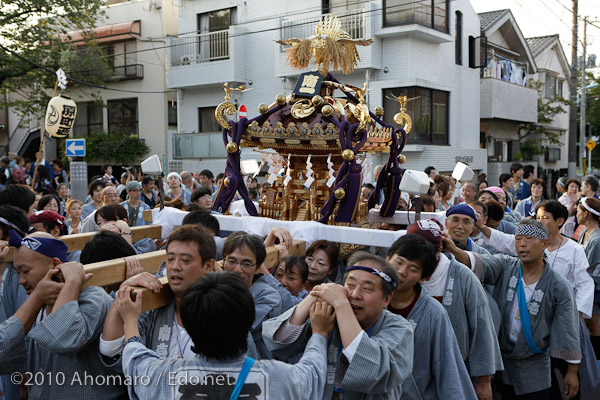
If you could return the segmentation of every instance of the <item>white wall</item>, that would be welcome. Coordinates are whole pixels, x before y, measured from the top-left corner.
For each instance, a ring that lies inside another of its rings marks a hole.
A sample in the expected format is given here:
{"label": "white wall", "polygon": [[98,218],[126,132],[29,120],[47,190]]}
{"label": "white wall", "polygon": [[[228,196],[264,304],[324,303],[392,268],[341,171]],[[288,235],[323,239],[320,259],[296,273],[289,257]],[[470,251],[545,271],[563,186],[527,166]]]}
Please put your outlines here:
{"label": "white wall", "polygon": [[[383,105],[382,93],[384,89],[405,86],[419,86],[449,92],[449,146],[407,146],[404,152],[408,159],[407,168],[421,170],[432,164],[440,171],[451,171],[456,163],[455,156],[473,156],[472,169],[485,170],[487,161],[486,150],[479,148],[479,70],[468,68],[468,36],[480,36],[479,18],[467,0],[450,1],[449,19],[450,35],[440,44],[427,42],[407,35],[389,35],[388,28],[385,36],[377,36],[382,29],[381,12],[369,12],[367,25],[375,39],[373,46],[379,47],[381,51],[371,51],[368,62],[371,67],[369,83],[368,104],[370,109]],[[278,78],[282,70],[274,61],[282,58],[280,46],[274,42],[280,35],[279,29],[267,30],[280,27],[279,17],[302,19],[320,14],[321,1],[287,2],[268,0],[243,1],[222,1],[182,2],[178,31],[185,33],[196,30],[196,14],[204,12],[237,6],[237,18],[246,32],[268,31],[246,35],[246,78],[253,82],[251,91],[243,93],[234,93],[231,100],[237,99],[240,104],[246,104],[250,119],[258,115],[257,108],[259,103],[272,103],[278,93],[288,94],[292,89],[292,81],[288,78]],[[224,92],[216,83],[212,85],[182,90],[183,100],[180,110],[180,132],[198,131],[197,108],[215,106],[223,101]],[[455,65],[454,44],[455,13],[458,9],[463,13],[463,66]],[[220,162],[213,160],[184,160],[184,169],[199,170],[210,165],[215,173],[221,172],[226,162],[223,158]],[[359,61],[359,69],[350,75],[334,74],[341,82],[361,86],[367,77]],[[367,5],[367,10],[377,10],[383,8],[383,0],[376,0]],[[383,73],[383,67],[390,68],[388,73]],[[395,114],[399,109],[385,111]],[[245,151],[243,157],[253,153]]]}

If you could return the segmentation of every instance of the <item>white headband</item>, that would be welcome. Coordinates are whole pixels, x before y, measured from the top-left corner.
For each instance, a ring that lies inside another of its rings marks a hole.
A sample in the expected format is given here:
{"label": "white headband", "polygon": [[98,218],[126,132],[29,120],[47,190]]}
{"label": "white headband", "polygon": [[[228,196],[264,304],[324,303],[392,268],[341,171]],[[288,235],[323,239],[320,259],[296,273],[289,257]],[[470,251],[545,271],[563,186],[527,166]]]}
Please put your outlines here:
{"label": "white headband", "polygon": [[182,179],[179,173],[175,172],[172,172],[167,175],[167,180],[172,176],[176,176],[179,180],[183,180]]}
{"label": "white headband", "polygon": [[587,211],[588,211],[594,215],[600,217],[600,212],[597,211],[592,208],[588,205],[587,204],[587,199],[586,197],[582,197],[581,199],[581,203]]}

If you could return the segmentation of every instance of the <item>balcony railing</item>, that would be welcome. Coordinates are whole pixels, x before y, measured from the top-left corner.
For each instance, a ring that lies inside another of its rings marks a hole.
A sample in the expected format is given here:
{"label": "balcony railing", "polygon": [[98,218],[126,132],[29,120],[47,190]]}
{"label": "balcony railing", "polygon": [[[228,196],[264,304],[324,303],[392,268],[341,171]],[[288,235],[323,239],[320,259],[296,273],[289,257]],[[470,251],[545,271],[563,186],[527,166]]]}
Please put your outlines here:
{"label": "balcony railing", "polygon": [[528,63],[502,57],[497,55],[492,52],[488,52],[488,65],[481,70],[481,78],[493,78],[516,84],[525,87],[529,87],[529,67]]}
{"label": "balcony railing", "polygon": [[[282,21],[281,30],[281,39],[284,40],[294,38],[304,39],[305,38],[315,34],[315,27],[321,20],[323,15],[315,17],[298,20],[294,20]],[[364,9],[360,9],[358,10],[352,10],[344,14],[337,14],[342,26],[342,29],[350,35],[352,39],[365,39],[366,13]]]}
{"label": "balcony railing", "polygon": [[139,64],[133,64],[131,65],[116,66],[112,67],[113,71],[113,75],[111,78],[114,80],[126,80],[143,79],[144,75],[144,70],[143,65]]}
{"label": "balcony railing", "polygon": [[448,20],[449,0],[416,0],[412,1],[406,0],[398,0],[385,3],[384,16],[384,27],[414,24],[422,25],[446,33],[448,32]]}
{"label": "balcony railing", "polygon": [[229,58],[229,30],[222,30],[220,31],[205,33],[193,36],[189,36],[173,39],[171,46],[171,66],[177,66],[221,60]]}
{"label": "balcony railing", "polygon": [[25,142],[31,133],[41,129],[41,121],[36,118],[32,116],[23,116],[19,122],[16,128],[9,136],[9,144],[8,146],[12,152],[17,153]]}

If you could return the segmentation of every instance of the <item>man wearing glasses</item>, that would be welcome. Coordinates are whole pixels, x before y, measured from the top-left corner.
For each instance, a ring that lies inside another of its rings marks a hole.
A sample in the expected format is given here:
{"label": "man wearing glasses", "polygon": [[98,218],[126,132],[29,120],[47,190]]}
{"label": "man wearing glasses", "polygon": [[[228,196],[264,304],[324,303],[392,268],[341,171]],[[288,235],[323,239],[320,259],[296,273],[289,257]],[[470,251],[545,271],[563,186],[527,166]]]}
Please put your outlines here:
{"label": "man wearing glasses", "polygon": [[[167,248],[166,272],[170,289],[174,296],[173,301],[168,305],[143,313],[140,317],[138,322],[140,333],[146,347],[154,351],[162,358],[194,358],[196,355],[191,348],[193,344],[182,323],[179,305],[187,289],[197,280],[204,275],[214,271],[216,246],[212,236],[203,228],[196,225],[184,225],[175,230],[169,237]],[[108,365],[120,363],[125,340],[123,321],[117,309],[113,306],[107,316],[100,342],[100,351]],[[143,272],[123,282],[121,286],[142,286],[159,293],[162,286],[156,276],[147,272]],[[248,334],[249,355],[254,358],[256,353],[252,340]]]}
{"label": "man wearing glasses", "polygon": [[[112,186],[106,186],[102,191],[102,205],[119,204],[120,199],[117,190]],[[99,228],[95,221],[95,214],[97,210],[95,210],[85,218],[82,223],[82,233],[93,232],[98,231]]]}
{"label": "man wearing glasses", "polygon": [[477,216],[475,209],[471,206],[466,204],[458,204],[449,208],[446,213],[446,228],[450,236],[459,248],[481,254],[491,254],[486,249],[478,245],[469,238],[474,229]]}
{"label": "man wearing glasses", "polygon": [[282,299],[278,291],[272,287],[265,275],[261,272],[260,268],[266,257],[266,251],[263,241],[257,236],[240,231],[234,233],[228,237],[223,246],[223,270],[234,272],[241,277],[252,295],[255,305],[255,319],[251,329],[251,333],[261,358],[273,358],[264,343],[262,335],[262,324],[264,320],[279,316],[282,312]]}

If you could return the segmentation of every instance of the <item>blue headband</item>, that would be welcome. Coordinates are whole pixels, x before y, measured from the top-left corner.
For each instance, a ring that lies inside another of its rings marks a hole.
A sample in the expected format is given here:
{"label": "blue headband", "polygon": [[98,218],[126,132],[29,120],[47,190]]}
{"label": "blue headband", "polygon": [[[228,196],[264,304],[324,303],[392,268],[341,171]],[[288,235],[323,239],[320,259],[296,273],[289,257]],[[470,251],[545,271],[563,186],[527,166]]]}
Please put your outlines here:
{"label": "blue headband", "polygon": [[40,237],[30,237],[22,238],[15,230],[11,230],[9,235],[9,245],[18,248],[23,246],[48,257],[53,258],[57,258],[63,262],[67,262],[67,252],[68,248],[66,244],[60,240]]}
{"label": "blue headband", "polygon": [[347,269],[346,272],[349,272],[355,270],[361,270],[377,275],[392,286],[392,290],[396,289],[398,285],[396,281],[392,279],[389,275],[374,268],[364,266],[360,266],[356,265]]}
{"label": "blue headband", "polygon": [[476,223],[477,221],[477,216],[475,210],[470,206],[466,204],[459,204],[451,206],[447,211],[446,214],[447,217],[454,214],[458,214],[465,215],[472,218]]}

